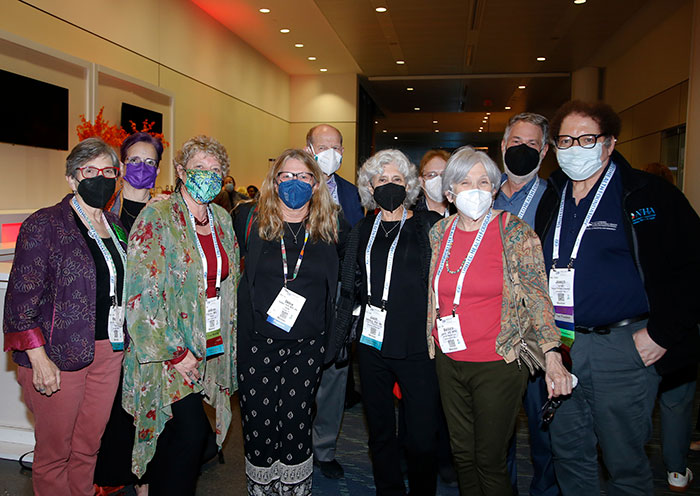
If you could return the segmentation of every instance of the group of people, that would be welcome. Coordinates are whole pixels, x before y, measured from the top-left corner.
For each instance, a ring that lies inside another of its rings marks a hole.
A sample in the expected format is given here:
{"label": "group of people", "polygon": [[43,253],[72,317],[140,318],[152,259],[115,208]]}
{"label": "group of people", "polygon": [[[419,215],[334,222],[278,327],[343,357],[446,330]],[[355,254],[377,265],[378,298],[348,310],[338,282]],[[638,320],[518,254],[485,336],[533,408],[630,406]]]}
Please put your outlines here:
{"label": "group of people", "polygon": [[[66,178],[72,191],[59,204],[36,212],[21,225],[5,306],[5,349],[13,351],[26,404],[35,415],[34,493],[94,495],[93,475],[120,471],[122,483],[136,484],[138,494],[193,494],[209,439],[221,446],[231,422],[231,394],[239,392],[248,494],[310,495],[314,464],[328,477],[343,477],[343,467],[334,459],[352,352],[358,365],[377,495],[436,494],[441,425],[445,425],[461,494],[508,495],[517,492],[513,429],[521,403],[527,412],[535,474],[532,494],[598,495],[598,445],[609,475],[608,494],[652,494],[652,478],[644,447],[651,434],[651,413],[661,377],[698,362],[699,339],[693,283],[700,270],[700,219],[678,189],[659,178],[632,168],[614,148],[621,121],[608,105],[572,101],[560,108],[550,123],[542,116],[525,112],[510,119],[501,144],[505,172],[485,153],[466,146],[453,152],[429,151],[418,168],[399,150],[380,150],[360,167],[356,187],[337,174],[344,154],[341,132],[325,123],[309,130],[305,148],[285,150],[269,168],[255,201],[241,202],[231,213],[215,204],[229,170],[228,152],[216,139],[200,135],[185,142],[174,158],[177,186],[170,196],[150,198],[162,155],[162,145],[146,133],[134,134],[121,145],[121,157],[96,137],[78,143],[66,160]],[[682,457],[669,471],[669,484],[687,487],[693,476]],[[554,148],[560,168],[546,181],[537,174],[549,147]],[[217,412],[213,431],[205,412],[204,401]],[[400,464],[402,452],[406,453],[408,488]],[[401,403],[400,427],[395,416],[396,397]]]}

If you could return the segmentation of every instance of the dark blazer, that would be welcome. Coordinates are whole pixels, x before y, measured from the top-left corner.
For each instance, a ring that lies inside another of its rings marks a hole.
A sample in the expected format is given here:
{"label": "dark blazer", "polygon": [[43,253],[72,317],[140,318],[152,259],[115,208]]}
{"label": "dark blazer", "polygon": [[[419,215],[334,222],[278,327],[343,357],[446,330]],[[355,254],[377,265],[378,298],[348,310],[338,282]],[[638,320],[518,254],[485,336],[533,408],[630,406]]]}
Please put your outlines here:
{"label": "dark blazer", "polygon": [[[259,237],[257,219],[257,212],[251,210],[255,208],[256,203],[241,204],[234,212],[234,230],[239,241],[241,258],[244,268],[238,292],[238,326],[239,334],[245,332],[254,332],[254,310],[253,306],[256,274],[262,249],[263,240]],[[327,322],[325,326],[327,343],[324,361],[327,364],[333,362],[336,354],[334,344],[336,340],[330,336],[334,334],[335,310],[335,303],[339,274],[340,261],[342,257],[349,226],[339,214],[339,244],[321,243],[317,245],[323,250],[323,256],[317,260],[305,258],[305,263],[314,263],[323,264],[327,288],[326,309]]]}
{"label": "dark blazer", "polygon": [[364,216],[364,211],[361,204],[357,187],[353,184],[339,176],[338,174],[333,174],[337,185],[337,191],[340,204],[345,218],[350,225],[350,227],[354,227]]}
{"label": "dark blazer", "polygon": [[[650,337],[668,352],[655,364],[661,375],[673,371],[697,360],[700,347],[697,324],[700,320],[700,307],[697,300],[697,282],[700,275],[700,219],[680,190],[659,177],[632,168],[620,153],[614,151],[611,158],[618,168],[623,186],[623,198],[620,205],[629,247],[644,284],[650,310],[647,327]],[[563,188],[568,179],[561,170],[556,170],[548,180],[548,186],[538,206],[534,228],[544,243],[548,230],[553,229]]]}

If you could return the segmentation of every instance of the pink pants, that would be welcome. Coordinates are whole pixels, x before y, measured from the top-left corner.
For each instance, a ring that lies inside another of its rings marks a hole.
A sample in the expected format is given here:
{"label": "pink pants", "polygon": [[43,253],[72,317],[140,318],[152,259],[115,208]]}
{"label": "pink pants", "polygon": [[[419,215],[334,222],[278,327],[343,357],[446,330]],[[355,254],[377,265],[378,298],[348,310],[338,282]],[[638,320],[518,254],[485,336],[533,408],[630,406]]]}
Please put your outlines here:
{"label": "pink pants", "polygon": [[24,401],[34,415],[36,444],[32,474],[34,494],[38,496],[51,495],[94,496],[93,476],[101,438],[108,420],[119,381],[123,352],[113,352],[108,340],[96,341],[95,360],[81,371],[61,371],[61,390],[48,397],[37,392],[32,385],[32,369],[18,366],[18,380],[23,389]]}

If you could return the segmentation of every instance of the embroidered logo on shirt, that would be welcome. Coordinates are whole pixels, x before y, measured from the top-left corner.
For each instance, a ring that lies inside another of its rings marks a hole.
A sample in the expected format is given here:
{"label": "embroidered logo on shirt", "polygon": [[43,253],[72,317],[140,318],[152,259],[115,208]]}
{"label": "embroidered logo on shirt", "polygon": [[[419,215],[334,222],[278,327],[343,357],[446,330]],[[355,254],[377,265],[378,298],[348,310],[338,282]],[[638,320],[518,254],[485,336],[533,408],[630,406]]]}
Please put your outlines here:
{"label": "embroidered logo on shirt", "polygon": [[645,221],[656,220],[656,213],[653,207],[648,207],[646,208],[641,208],[630,214],[631,220],[634,225]]}
{"label": "embroidered logo on shirt", "polygon": [[606,222],[608,221],[600,220],[602,221],[598,221],[592,222],[588,225],[587,230],[598,230],[615,231],[619,225],[615,223]]}

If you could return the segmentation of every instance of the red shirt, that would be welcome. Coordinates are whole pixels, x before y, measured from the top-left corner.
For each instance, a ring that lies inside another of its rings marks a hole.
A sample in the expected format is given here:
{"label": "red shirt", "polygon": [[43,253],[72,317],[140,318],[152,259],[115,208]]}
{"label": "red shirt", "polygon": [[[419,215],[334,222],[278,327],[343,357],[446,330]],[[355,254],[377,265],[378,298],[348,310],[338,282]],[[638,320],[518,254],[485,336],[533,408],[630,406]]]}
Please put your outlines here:
{"label": "red shirt", "polygon": [[[207,298],[211,298],[216,296],[217,259],[211,234],[205,235],[197,234],[199,240],[206,257],[207,265]],[[228,276],[229,264],[227,255],[218,236],[217,237],[217,241],[222,260],[222,273],[221,277],[222,281]]]}
{"label": "red shirt", "polygon": [[[492,221],[487,228],[479,248],[465,276],[461,297],[456,313],[459,317],[461,332],[467,349],[447,354],[451,359],[459,361],[479,362],[498,361],[504,359],[494,351],[496,339],[501,330],[501,314],[503,283],[502,243],[496,221]],[[443,317],[451,312],[459,274],[449,274],[447,267],[454,271],[459,269],[461,262],[466,258],[478,231],[466,232],[458,228],[455,231],[452,249],[441,275],[438,288],[440,312]],[[441,257],[445,247],[447,236],[442,240],[439,257]],[[436,325],[432,332],[439,347]]]}

